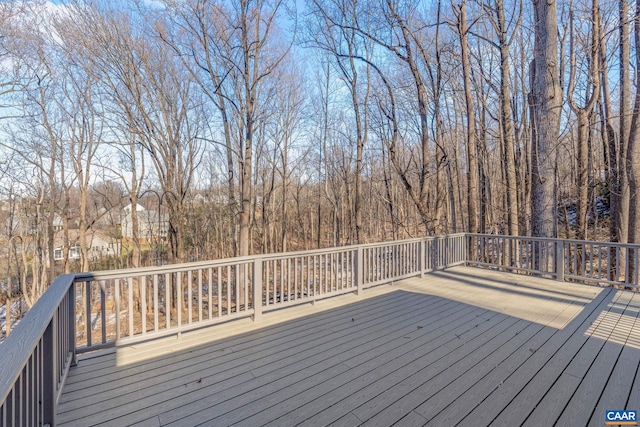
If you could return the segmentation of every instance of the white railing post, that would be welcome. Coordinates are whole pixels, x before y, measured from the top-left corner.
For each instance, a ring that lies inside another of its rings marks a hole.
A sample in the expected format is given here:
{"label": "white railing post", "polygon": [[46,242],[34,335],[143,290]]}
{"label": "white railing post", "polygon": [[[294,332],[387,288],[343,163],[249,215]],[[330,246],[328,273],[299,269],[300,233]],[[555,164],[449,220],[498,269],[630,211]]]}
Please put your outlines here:
{"label": "white railing post", "polygon": [[355,252],[356,263],[355,261],[355,283],[357,287],[357,295],[361,296],[363,292],[364,274],[364,260],[363,247],[359,245]]}
{"label": "white railing post", "polygon": [[564,260],[564,241],[559,239],[555,243],[555,260],[556,276],[556,280],[559,281],[564,282],[565,278],[565,273],[564,269],[565,265]]}
{"label": "white railing post", "polygon": [[262,258],[256,258],[253,263],[253,308],[254,312],[253,316],[253,320],[256,321],[260,319],[262,315],[262,296],[263,292],[262,275]]}

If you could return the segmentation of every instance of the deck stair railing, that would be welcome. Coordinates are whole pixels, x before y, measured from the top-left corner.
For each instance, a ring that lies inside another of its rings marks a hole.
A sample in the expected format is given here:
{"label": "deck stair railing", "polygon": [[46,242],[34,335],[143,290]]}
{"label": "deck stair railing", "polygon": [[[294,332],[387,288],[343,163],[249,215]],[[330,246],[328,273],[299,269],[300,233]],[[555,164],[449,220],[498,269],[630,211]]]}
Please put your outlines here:
{"label": "deck stair railing", "polygon": [[464,264],[601,285],[638,286],[638,245],[461,233],[451,235],[296,252],[252,256],[185,264],[59,276],[0,347],[0,427],[10,426],[55,425],[56,407],[68,372],[78,353],[143,341],[205,327],[237,318],[251,317],[258,322],[263,312],[352,292],[361,293],[363,289],[449,267]]}

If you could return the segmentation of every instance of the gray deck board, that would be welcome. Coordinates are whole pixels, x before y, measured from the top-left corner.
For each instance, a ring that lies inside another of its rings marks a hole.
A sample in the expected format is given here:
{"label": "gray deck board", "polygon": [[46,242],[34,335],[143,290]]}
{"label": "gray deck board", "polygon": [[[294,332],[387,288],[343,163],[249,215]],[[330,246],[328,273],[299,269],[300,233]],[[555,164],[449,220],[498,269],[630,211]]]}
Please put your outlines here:
{"label": "gray deck board", "polygon": [[[541,418],[534,418],[528,425],[534,426],[551,424],[559,417],[568,401],[572,396],[601,350],[606,341],[590,337],[583,333],[573,335],[539,372],[536,376],[513,400],[491,424],[501,426],[520,421],[535,409]],[[624,309],[633,293],[617,293],[617,298],[613,304],[608,304],[608,309]],[[597,332],[602,324],[613,320],[606,316],[600,315],[590,326]],[[618,318],[619,314],[613,313],[613,317]]]}
{"label": "gray deck board", "polygon": [[60,425],[157,426],[297,426],[303,426],[540,425],[602,425],[605,409],[640,409],[640,294],[609,288],[605,289],[467,267],[456,268],[365,290],[364,296],[344,295],[307,305],[266,313],[260,323],[242,319],[191,333],[87,355],[71,370],[59,404],[58,419]]}
{"label": "gray deck board", "polygon": [[[270,361],[258,356],[268,351],[274,354],[275,361],[283,361],[292,352],[310,342],[321,344],[329,340],[335,340],[335,334],[330,330],[338,324],[351,323],[351,318],[345,318],[331,322],[327,319],[325,328],[316,334],[304,330],[297,333],[290,331],[282,331],[280,339],[274,339],[264,342],[258,339],[244,337],[247,342],[253,342],[253,345],[237,349],[233,346],[205,346],[178,360],[164,359],[160,364],[156,361],[149,364],[137,365],[116,371],[111,374],[102,372],[101,383],[94,386],[101,394],[113,390],[118,396],[122,395],[121,389],[129,384],[135,384],[138,390],[160,384],[167,383],[176,378],[185,384],[203,377],[203,372],[209,372],[210,369],[225,370],[224,375],[233,375],[234,369],[244,372],[252,367],[258,368],[265,365]],[[371,310],[380,310],[375,314],[357,313],[366,321],[371,316],[377,316],[379,319],[371,319],[374,324],[388,320],[384,316],[384,307],[375,308]],[[71,402],[86,404],[91,404],[91,396],[77,398],[75,393],[69,393]],[[354,321],[354,327],[350,329],[357,332],[362,330],[361,325],[369,325],[365,322],[359,322],[357,328]],[[62,405],[62,413],[67,409],[66,405],[67,401],[66,395]],[[171,372],[166,372],[167,362],[171,362]],[[405,304],[405,300],[395,302]],[[412,307],[411,302],[407,301],[409,307]],[[77,392],[82,396],[82,390]],[[423,308],[428,309],[429,304]],[[232,342],[227,344],[236,344]]]}
{"label": "gray deck board", "polygon": [[[530,348],[529,351],[533,353],[528,359],[513,372],[477,406],[461,420],[461,424],[465,425],[469,424],[488,425],[510,405],[514,397],[520,396],[516,406],[512,406],[511,410],[517,414],[516,408],[523,409],[529,413],[534,407],[535,403],[521,393],[525,387],[524,393],[537,393],[536,386],[540,386],[546,391],[558,378],[562,370],[558,371],[558,367],[562,367],[561,361],[572,358],[584,339],[580,332],[597,319],[602,305],[606,306],[607,300],[606,296],[611,295],[611,290],[606,290],[600,293],[604,298],[594,300],[594,304],[581,312],[587,316],[577,318],[575,323],[556,333],[552,338],[539,348]],[[549,375],[549,371],[558,372],[556,376]]]}
{"label": "gray deck board", "polygon": [[[263,409],[267,409],[284,400],[287,404],[292,399],[298,396],[308,399],[316,393],[318,393],[317,389],[312,391],[308,390],[316,384],[320,384],[320,388],[329,384],[334,384],[345,379],[345,373],[338,375],[331,370],[331,363],[336,363],[347,367],[351,371],[347,362],[356,357],[380,353],[387,354],[394,348],[404,346],[409,349],[412,345],[412,334],[420,329],[416,328],[424,323],[425,319],[418,316],[410,328],[399,332],[395,337],[393,342],[385,341],[374,353],[366,348],[355,347],[356,351],[346,356],[339,354],[332,354],[325,352],[319,354],[319,359],[325,362],[312,367],[317,370],[329,366],[323,376],[318,376],[316,381],[306,381],[311,372],[307,368],[303,373],[303,381],[293,384],[281,384],[282,388],[274,387],[268,382],[265,394],[254,394],[250,396],[244,396],[243,400],[238,400],[219,408],[210,407],[191,415],[190,418],[185,418],[186,423],[191,419],[206,419],[211,416],[226,411],[225,418],[235,417],[237,422],[255,413],[259,413]],[[259,414],[259,420],[264,423],[268,418],[266,414]],[[172,421],[180,421],[180,414],[172,414]],[[219,421],[221,425],[225,425],[225,421]],[[284,407],[278,405],[280,412]],[[373,363],[367,367],[374,368]]]}
{"label": "gray deck board", "polygon": [[[283,410],[275,410],[273,415],[263,413],[257,414],[243,421],[243,425],[251,425],[251,422],[273,420],[273,425],[291,425],[299,423],[331,406],[333,408],[342,408],[340,414],[347,412],[345,399],[354,395],[359,395],[361,389],[379,378],[413,362],[417,359],[423,359],[439,357],[450,350],[445,344],[455,341],[459,341],[462,333],[461,326],[470,325],[478,318],[480,309],[458,311],[454,317],[452,313],[433,324],[429,332],[414,339],[408,339],[401,337],[393,348],[383,351],[378,354],[364,354],[347,362],[352,369],[341,378],[341,382],[319,384],[310,389],[308,394],[297,396],[284,404]],[[318,422],[320,418],[312,418]]]}
{"label": "gray deck board", "polygon": [[[427,300],[417,303],[403,300],[398,302],[411,309],[405,314],[394,311],[385,312],[385,307],[380,307],[370,320],[363,314],[363,322],[352,322],[350,318],[341,320],[346,327],[336,333],[327,328],[321,328],[327,334],[309,334],[305,337],[287,342],[278,343],[267,349],[261,346],[257,349],[249,348],[243,352],[227,352],[215,363],[202,365],[198,364],[188,365],[189,375],[156,375],[157,379],[163,380],[160,387],[150,390],[150,393],[157,389],[157,394],[149,394],[145,399],[133,400],[117,390],[113,399],[104,399],[91,407],[86,407],[87,411],[83,416],[95,422],[103,418],[109,422],[107,410],[116,407],[123,411],[142,411],[139,416],[145,416],[148,409],[154,405],[162,405],[165,409],[173,405],[181,406],[184,401],[183,396],[195,400],[199,397],[220,399],[227,394],[221,394],[233,385],[233,391],[226,392],[231,394],[244,392],[243,387],[256,387],[255,383],[250,381],[256,377],[251,370],[261,369],[271,371],[277,371],[291,358],[299,358],[305,360],[306,353],[318,352],[318,349],[329,344],[334,346],[342,340],[346,342],[365,343],[370,340],[366,330],[372,330],[368,333],[385,334],[382,328],[406,327],[402,321],[394,321],[394,316],[408,322],[412,309],[428,308],[431,302]],[[102,418],[91,413],[91,408],[105,414]],[[285,374],[281,371],[275,377],[276,381]],[[298,374],[302,377],[310,371]],[[244,338],[251,341],[251,336]],[[237,377],[237,383],[232,381]],[[63,416],[67,413],[61,411]]]}
{"label": "gray deck board", "polygon": [[[463,408],[474,408],[492,390],[501,384],[508,374],[521,365],[532,353],[530,349],[537,349],[550,339],[555,330],[551,328],[546,328],[542,325],[531,323],[524,332],[519,334],[520,339],[527,339],[520,346],[506,346],[500,351],[511,352],[502,359],[502,355],[497,355],[497,363],[486,362],[479,366],[470,373],[461,376],[441,390],[431,394],[415,410],[428,420],[440,417],[440,424],[448,424],[452,420],[444,420],[448,415],[454,413],[459,414]],[[572,311],[576,310],[577,305],[567,305],[566,310]],[[549,322],[553,322],[554,318],[550,318]]]}
{"label": "gray deck board", "polygon": [[[394,372],[391,376],[399,375],[399,377],[403,377],[421,369],[424,364],[427,364],[429,359],[425,357],[422,357],[415,360],[411,363],[403,366],[404,372],[400,373],[399,371]],[[234,412],[230,412],[223,415],[212,420],[213,424],[224,425],[229,425],[243,420],[245,414],[242,412],[238,413]],[[258,406],[258,410],[262,407],[268,408],[266,407],[279,408],[283,395],[281,393],[269,395],[269,399],[262,398],[261,401],[267,400],[265,402],[261,402],[263,406]],[[378,377],[381,371],[377,370],[372,372],[371,378]],[[483,322],[482,327],[485,328],[490,328],[492,325],[487,322]],[[287,390],[288,394],[295,395],[297,390]],[[494,320],[496,324],[507,319]],[[383,380],[384,386],[388,386],[389,382]],[[344,379],[339,377],[337,381],[341,382]],[[245,410],[253,408],[254,404],[249,408],[244,408]],[[249,421],[249,425],[256,425]],[[304,387],[309,387],[308,382]],[[353,413],[360,418],[358,413]],[[361,390],[358,394],[364,394]],[[204,416],[208,415],[206,412]]]}
{"label": "gray deck board", "polygon": [[[582,373],[580,383],[568,402],[562,413],[557,419],[557,426],[587,425],[592,417],[602,424],[604,410],[613,408],[602,408],[600,412],[596,412],[597,405],[616,365],[624,345],[611,340],[612,335],[617,335],[616,341],[626,342],[627,336],[632,328],[622,326],[624,319],[630,317],[633,326],[638,312],[629,307],[630,300],[626,300],[625,312],[618,314],[610,312],[616,320],[609,331],[605,331],[607,338],[587,372]],[[603,341],[600,338],[591,337],[588,341]],[[583,354],[583,360],[589,359],[592,354]],[[532,416],[530,426],[536,425],[535,420]],[[574,375],[578,373],[567,369],[567,373]],[[610,402],[614,405],[619,405],[621,402]],[[634,294],[627,293],[623,296],[634,296]]]}

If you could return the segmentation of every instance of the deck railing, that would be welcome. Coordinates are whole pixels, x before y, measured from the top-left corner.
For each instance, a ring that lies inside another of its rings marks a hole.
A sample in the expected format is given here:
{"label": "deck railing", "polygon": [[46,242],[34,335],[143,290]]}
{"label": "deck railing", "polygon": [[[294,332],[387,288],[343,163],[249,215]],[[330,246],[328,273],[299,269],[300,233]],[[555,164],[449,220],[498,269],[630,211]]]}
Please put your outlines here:
{"label": "deck railing", "polygon": [[55,415],[58,401],[69,369],[75,362],[75,326],[74,315],[76,304],[74,296],[74,275],[62,275],[56,279],[45,293],[34,305],[7,339],[0,347],[0,426],[26,426],[55,425]]}
{"label": "deck railing", "polygon": [[567,239],[538,238],[480,234],[467,234],[468,244],[468,253],[467,264],[505,270],[523,274],[533,274],[556,279],[560,281],[568,280],[592,285],[612,285],[639,290],[638,284],[640,245],[619,243],[587,241]]}
{"label": "deck railing", "polygon": [[59,276],[0,347],[0,427],[19,425],[54,425],[57,402],[69,369],[75,362],[76,354],[109,346],[122,345],[205,327],[232,319],[251,316],[257,321],[263,312],[351,292],[360,293],[365,288],[461,264],[465,264],[596,284],[638,287],[638,245],[460,233],[452,235],[308,251],[262,255],[166,266]]}

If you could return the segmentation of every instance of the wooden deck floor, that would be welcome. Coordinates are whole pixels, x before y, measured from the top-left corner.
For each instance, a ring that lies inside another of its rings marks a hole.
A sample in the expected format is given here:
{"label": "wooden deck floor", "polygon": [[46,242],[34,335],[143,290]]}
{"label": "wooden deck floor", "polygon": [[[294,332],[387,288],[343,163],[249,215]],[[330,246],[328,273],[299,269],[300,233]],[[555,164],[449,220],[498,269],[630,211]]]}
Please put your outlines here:
{"label": "wooden deck floor", "polygon": [[569,284],[466,267],[457,268],[367,290],[363,297],[349,295],[266,314],[259,324],[246,319],[173,338],[142,344],[83,359],[71,371],[59,405],[58,420],[62,425],[227,426],[295,426],[393,426],[488,426],[565,426],[604,425],[604,409],[640,409],[640,293]]}

